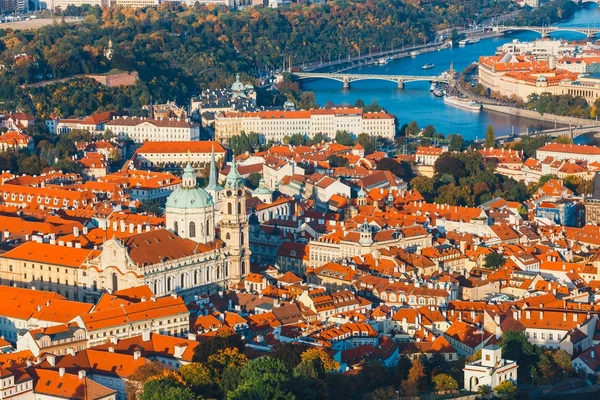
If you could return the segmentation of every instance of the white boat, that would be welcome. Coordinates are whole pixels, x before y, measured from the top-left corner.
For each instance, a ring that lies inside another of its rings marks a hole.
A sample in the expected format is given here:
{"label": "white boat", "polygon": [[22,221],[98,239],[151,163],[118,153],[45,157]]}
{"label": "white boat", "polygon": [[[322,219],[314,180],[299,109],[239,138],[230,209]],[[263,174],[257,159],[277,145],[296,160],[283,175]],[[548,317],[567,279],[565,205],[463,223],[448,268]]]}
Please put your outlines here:
{"label": "white boat", "polygon": [[458,42],[459,46],[466,46],[469,42],[469,40],[468,39],[465,39],[461,40]]}
{"label": "white boat", "polygon": [[423,64],[422,69],[430,69],[435,67],[435,64],[431,63],[429,63],[424,65]]}
{"label": "white boat", "polygon": [[438,97],[442,97],[444,96],[444,92],[441,90],[437,88],[433,91],[434,96]]}
{"label": "white boat", "polygon": [[434,82],[432,82],[430,87],[430,91],[433,92],[435,89],[436,91],[437,86],[438,85]]}
{"label": "white boat", "polygon": [[412,57],[415,57],[419,55],[419,52],[417,51],[412,51],[408,54]]}
{"label": "white boat", "polygon": [[475,112],[480,112],[481,108],[481,104],[467,99],[461,98],[454,96],[444,96],[444,102],[448,104],[452,105]]}
{"label": "white boat", "polygon": [[390,60],[390,58],[388,57],[383,57],[376,60],[375,59],[375,64],[380,65],[386,65]]}
{"label": "white boat", "polygon": [[469,45],[470,44],[475,44],[480,42],[480,39],[478,38],[474,39],[470,39]]}

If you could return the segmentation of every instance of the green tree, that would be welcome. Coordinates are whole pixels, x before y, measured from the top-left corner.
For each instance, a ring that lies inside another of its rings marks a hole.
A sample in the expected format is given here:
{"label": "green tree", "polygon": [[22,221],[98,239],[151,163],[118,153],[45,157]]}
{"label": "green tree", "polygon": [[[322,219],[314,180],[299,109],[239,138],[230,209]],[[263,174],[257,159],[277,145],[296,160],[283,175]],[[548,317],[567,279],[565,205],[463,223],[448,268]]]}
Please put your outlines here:
{"label": "green tree", "polygon": [[433,384],[434,382],[435,390],[439,392],[456,392],[459,388],[457,381],[451,376],[446,374],[436,374],[432,379]]}
{"label": "green tree", "polygon": [[259,185],[262,175],[258,173],[251,173],[246,179],[246,184],[252,189],[256,189]]}
{"label": "green tree", "polygon": [[487,268],[493,269],[497,269],[502,266],[505,262],[505,257],[500,254],[496,252],[492,252],[488,254],[487,254],[485,258],[485,264]]}
{"label": "green tree", "polygon": [[506,380],[505,380],[495,387],[494,390],[496,393],[500,398],[509,399],[514,398],[516,391],[516,386],[512,381]]}
{"label": "green tree", "polygon": [[418,191],[426,200],[430,202],[433,200],[434,192],[434,179],[424,176],[417,176],[410,181],[410,185],[412,189]]}
{"label": "green tree", "polygon": [[449,145],[449,150],[457,152],[462,150],[464,142],[462,135],[458,134],[450,134],[452,135],[448,135]]}
{"label": "green tree", "polygon": [[396,389],[392,386],[385,386],[387,387],[378,388],[370,395],[369,399],[372,400],[393,400],[398,398],[398,395]]}
{"label": "green tree", "polygon": [[327,136],[320,132],[317,132],[312,138],[312,142],[316,144],[329,141],[329,139]]}
{"label": "green tree", "polygon": [[435,135],[436,131],[435,127],[433,125],[429,124],[424,128],[423,129],[422,135],[425,137],[431,138]]}
{"label": "green tree", "polygon": [[351,134],[347,131],[337,131],[336,133],[335,142],[342,145],[349,146],[353,146],[355,143],[353,138]]}
{"label": "green tree", "polygon": [[245,344],[241,337],[237,334],[230,332],[224,332],[209,340],[201,344],[194,349],[193,362],[204,362],[208,361],[210,356],[219,353],[219,351],[229,348],[237,348],[241,353],[245,349]]}
{"label": "green tree", "polygon": [[519,375],[518,380],[525,381],[532,378],[529,375],[531,368],[537,364],[539,358],[538,349],[528,341],[524,333],[520,331],[510,330],[503,332],[501,342],[503,358],[516,361],[519,366]]}
{"label": "green tree", "polygon": [[360,133],[355,141],[363,147],[366,155],[370,154],[376,151],[376,140],[366,133]]}
{"label": "green tree", "polygon": [[418,134],[420,130],[416,122],[417,121],[411,121],[405,129],[405,135],[408,136],[414,136]]}
{"label": "green tree", "polygon": [[144,384],[144,389],[140,397],[140,400],[196,400],[197,398],[192,391],[171,377],[165,377],[158,379],[151,379]]}
{"label": "green tree", "polygon": [[228,393],[227,398],[233,400],[257,399],[272,400],[292,400],[296,398],[290,389],[290,371],[282,361],[268,356],[263,356],[248,363],[241,371],[241,379],[238,387],[234,390]]}
{"label": "green tree", "polygon": [[345,167],[348,165],[348,159],[344,157],[337,154],[332,154],[326,159],[330,162],[329,163],[332,168]]}
{"label": "green tree", "polygon": [[496,146],[495,133],[493,125],[489,125],[486,131],[484,146],[486,148],[492,148]]}
{"label": "green tree", "polygon": [[305,145],[307,141],[307,137],[305,135],[301,134],[295,134],[291,136],[289,140],[289,144],[293,146],[298,146]]}

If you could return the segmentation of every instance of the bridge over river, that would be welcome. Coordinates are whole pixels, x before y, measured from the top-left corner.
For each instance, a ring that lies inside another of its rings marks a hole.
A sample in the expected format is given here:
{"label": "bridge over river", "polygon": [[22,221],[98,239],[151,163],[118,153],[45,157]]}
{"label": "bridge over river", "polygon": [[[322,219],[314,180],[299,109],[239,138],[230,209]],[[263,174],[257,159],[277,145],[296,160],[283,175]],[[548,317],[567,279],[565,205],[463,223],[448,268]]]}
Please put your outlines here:
{"label": "bridge over river", "polygon": [[600,125],[588,125],[586,126],[572,127],[574,126],[567,127],[543,130],[532,132],[529,131],[516,133],[513,135],[507,135],[497,136],[495,140],[502,142],[509,141],[520,137],[529,136],[539,136],[546,135],[551,137],[566,136],[574,139],[579,136],[584,134],[600,132]]}
{"label": "bridge over river", "polygon": [[444,75],[435,76],[417,75],[393,75],[371,74],[334,73],[298,72],[294,72],[291,76],[295,79],[326,79],[335,80],[343,83],[344,88],[349,89],[351,82],[366,80],[381,80],[393,82],[398,84],[398,88],[403,89],[405,83],[420,81],[425,81],[439,83],[449,83],[449,78]]}
{"label": "bridge over river", "polygon": [[600,28],[591,28],[564,26],[493,26],[491,31],[502,33],[512,31],[531,31],[539,33],[544,37],[548,37],[550,33],[554,32],[563,31],[575,32],[584,34],[588,37],[593,37],[600,33]]}

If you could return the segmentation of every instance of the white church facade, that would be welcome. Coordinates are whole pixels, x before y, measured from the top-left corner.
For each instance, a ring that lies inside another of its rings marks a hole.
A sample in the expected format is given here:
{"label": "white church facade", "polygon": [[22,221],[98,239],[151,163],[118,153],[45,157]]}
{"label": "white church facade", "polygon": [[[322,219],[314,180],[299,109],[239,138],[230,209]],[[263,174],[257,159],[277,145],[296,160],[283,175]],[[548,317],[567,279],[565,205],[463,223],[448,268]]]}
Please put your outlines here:
{"label": "white church facade", "polygon": [[[79,298],[91,302],[96,302],[104,291],[114,291],[141,285],[148,285],[157,296],[176,293],[190,301],[194,296],[215,293],[237,282],[250,273],[249,221],[246,212],[246,190],[234,160],[224,188],[217,184],[213,155],[208,191],[197,186],[195,172],[190,163],[184,170],[181,186],[168,197],[165,210],[166,228],[148,231],[122,238],[111,238],[104,243],[101,254],[85,263],[79,271]],[[217,197],[221,207],[217,210],[213,195]]]}

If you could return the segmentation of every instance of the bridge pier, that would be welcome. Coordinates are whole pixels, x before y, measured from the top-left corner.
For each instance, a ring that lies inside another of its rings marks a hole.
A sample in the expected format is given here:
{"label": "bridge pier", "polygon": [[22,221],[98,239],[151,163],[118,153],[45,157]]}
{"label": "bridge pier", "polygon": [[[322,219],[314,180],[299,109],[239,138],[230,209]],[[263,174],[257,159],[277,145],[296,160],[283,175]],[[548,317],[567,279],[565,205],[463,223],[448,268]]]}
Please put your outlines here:
{"label": "bridge pier", "polygon": [[349,79],[345,78],[343,80],[343,88],[346,89],[350,89],[350,83]]}
{"label": "bridge pier", "polygon": [[403,90],[404,88],[404,81],[402,80],[398,80],[398,89],[399,89]]}

